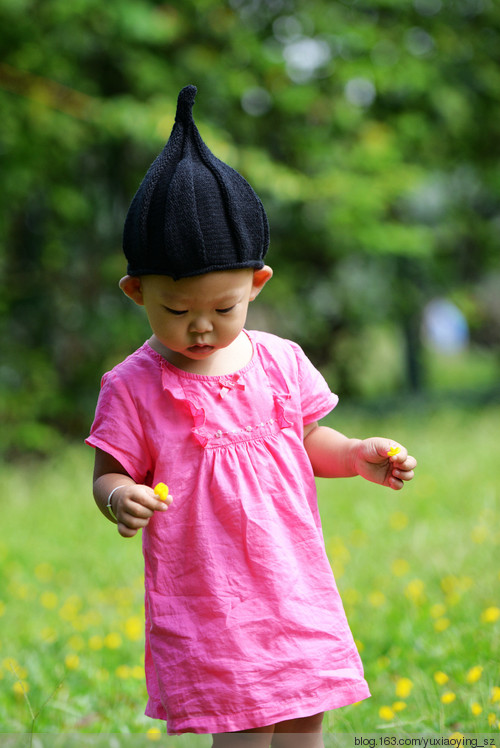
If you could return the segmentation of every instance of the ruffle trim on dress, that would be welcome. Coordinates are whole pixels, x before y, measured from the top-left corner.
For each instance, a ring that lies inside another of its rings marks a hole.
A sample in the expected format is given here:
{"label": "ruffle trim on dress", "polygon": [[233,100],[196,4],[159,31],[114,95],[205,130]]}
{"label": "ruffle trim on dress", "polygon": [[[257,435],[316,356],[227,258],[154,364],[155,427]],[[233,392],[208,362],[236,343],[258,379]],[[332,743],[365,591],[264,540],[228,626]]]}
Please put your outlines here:
{"label": "ruffle trim on dress", "polygon": [[280,429],[292,427],[295,423],[287,418],[287,407],[290,403],[291,397],[287,383],[280,369],[272,355],[262,343],[258,342],[255,345],[261,362],[270,384],[273,395],[278,423]]}
{"label": "ruffle trim on dress", "polygon": [[202,432],[206,421],[206,414],[204,408],[198,405],[187,396],[182,385],[179,381],[177,377],[171,375],[167,367],[162,364],[162,387],[171,397],[181,403],[190,413],[193,419],[192,433],[202,446],[205,447],[208,441],[208,435]]}
{"label": "ruffle trim on dress", "polygon": [[[192,434],[196,441],[204,448],[216,448],[239,442],[250,441],[275,434],[294,425],[294,414],[290,412],[291,396],[285,378],[272,355],[259,341],[255,346],[255,355],[258,359],[262,373],[271,392],[274,405],[272,417],[264,422],[250,423],[230,431],[216,429],[212,432],[206,428],[206,412],[202,405],[185,390],[184,380],[171,371],[168,366],[162,363],[162,386],[164,391],[187,409],[193,419]],[[224,399],[231,391],[236,395],[245,390],[244,371],[211,379],[216,379],[220,388],[219,396]]]}

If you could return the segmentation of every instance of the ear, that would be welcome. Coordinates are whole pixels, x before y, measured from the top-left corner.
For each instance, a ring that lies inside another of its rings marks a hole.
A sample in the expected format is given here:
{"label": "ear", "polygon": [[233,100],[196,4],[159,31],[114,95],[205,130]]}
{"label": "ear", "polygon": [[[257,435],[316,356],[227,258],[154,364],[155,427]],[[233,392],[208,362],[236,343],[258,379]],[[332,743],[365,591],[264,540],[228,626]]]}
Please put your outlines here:
{"label": "ear", "polygon": [[260,292],[265,285],[271,278],[273,274],[272,268],[268,266],[265,266],[261,269],[255,270],[253,276],[253,281],[252,288],[250,296],[250,301],[253,301]]}
{"label": "ear", "polygon": [[126,275],[120,280],[119,285],[122,291],[138,305],[144,305],[142,286],[140,277]]}

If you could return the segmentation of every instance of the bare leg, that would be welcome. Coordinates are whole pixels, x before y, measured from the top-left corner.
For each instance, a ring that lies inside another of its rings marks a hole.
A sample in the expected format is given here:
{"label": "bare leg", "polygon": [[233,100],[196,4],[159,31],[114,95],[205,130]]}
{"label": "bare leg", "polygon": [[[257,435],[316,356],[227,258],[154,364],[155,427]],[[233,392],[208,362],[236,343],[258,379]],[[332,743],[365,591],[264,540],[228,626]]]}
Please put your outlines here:
{"label": "bare leg", "polygon": [[272,748],[324,748],[324,744],[322,734],[322,725],[324,712],[309,717],[299,718],[284,721],[276,724],[274,733],[271,744]]}
{"label": "bare leg", "polygon": [[213,741],[212,748],[269,748],[274,727],[274,725],[237,732],[212,734]]}

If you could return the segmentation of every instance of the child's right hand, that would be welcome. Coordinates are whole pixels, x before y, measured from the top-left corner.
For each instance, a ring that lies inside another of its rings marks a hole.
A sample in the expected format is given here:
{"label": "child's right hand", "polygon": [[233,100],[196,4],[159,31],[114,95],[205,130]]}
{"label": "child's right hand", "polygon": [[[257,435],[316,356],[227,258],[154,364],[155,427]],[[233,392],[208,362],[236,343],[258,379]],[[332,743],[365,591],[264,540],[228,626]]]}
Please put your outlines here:
{"label": "child's right hand", "polygon": [[114,513],[118,521],[117,528],[120,535],[127,538],[135,536],[138,530],[147,526],[155,511],[166,511],[174,499],[170,493],[164,501],[160,500],[154,493],[153,488],[139,484],[123,485],[115,491],[112,501]]}

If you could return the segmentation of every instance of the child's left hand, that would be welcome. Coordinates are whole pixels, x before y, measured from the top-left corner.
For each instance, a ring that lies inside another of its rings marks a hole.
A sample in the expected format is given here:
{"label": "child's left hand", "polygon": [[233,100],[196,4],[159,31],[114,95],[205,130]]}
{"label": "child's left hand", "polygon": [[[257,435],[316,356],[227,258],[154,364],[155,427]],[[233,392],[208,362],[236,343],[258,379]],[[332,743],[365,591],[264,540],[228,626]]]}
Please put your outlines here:
{"label": "child's left hand", "polygon": [[358,474],[367,480],[398,490],[404,488],[404,482],[410,481],[414,476],[414,470],[417,465],[416,459],[409,455],[405,447],[391,440],[378,437],[373,437],[358,442],[355,460],[355,467]]}

